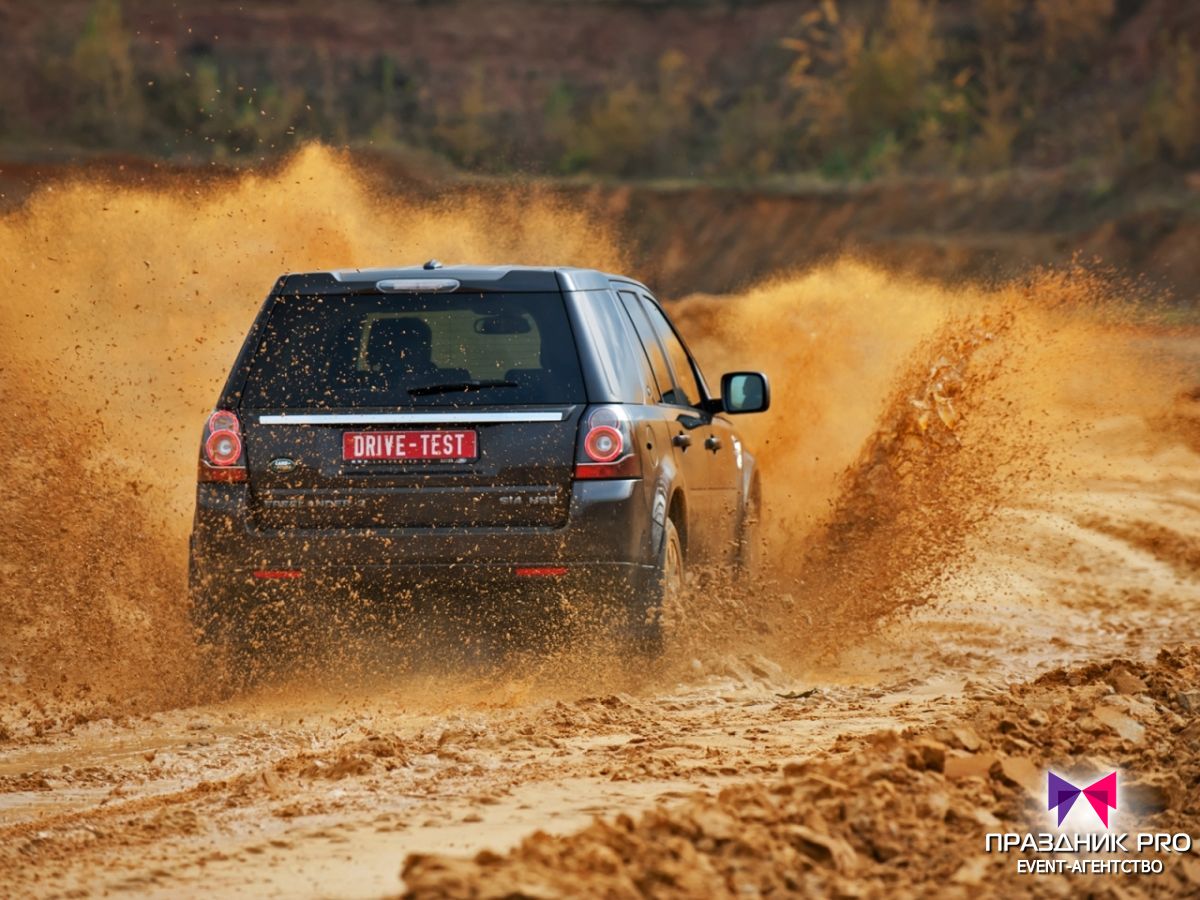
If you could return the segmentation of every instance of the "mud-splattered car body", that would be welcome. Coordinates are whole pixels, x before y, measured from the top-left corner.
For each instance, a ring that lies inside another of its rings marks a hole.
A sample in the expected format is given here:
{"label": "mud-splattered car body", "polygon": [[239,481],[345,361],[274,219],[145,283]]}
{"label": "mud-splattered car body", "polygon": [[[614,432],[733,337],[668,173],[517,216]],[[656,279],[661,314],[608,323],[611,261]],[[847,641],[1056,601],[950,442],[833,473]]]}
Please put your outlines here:
{"label": "mud-splattered car body", "polygon": [[197,621],[210,635],[235,630],[248,611],[269,599],[282,601],[313,586],[351,588],[386,600],[426,588],[459,590],[468,599],[477,584],[580,586],[620,598],[636,627],[655,639],[665,584],[684,565],[736,564],[745,552],[759,497],[755,463],[727,416],[767,409],[767,380],[757,373],[731,373],[715,395],[649,289],[633,279],[576,268],[423,267],[291,274],[279,279],[255,321],[205,429],[190,554],[190,583]]}

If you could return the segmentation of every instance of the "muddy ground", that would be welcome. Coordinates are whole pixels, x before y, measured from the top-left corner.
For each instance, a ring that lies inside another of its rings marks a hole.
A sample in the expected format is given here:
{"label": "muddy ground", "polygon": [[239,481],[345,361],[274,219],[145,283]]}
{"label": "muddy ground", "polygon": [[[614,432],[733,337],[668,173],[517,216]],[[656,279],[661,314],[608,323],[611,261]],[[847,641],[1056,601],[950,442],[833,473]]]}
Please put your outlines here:
{"label": "muddy ground", "polygon": [[687,297],[674,310],[709,372],[756,363],[775,378],[776,410],[745,428],[763,463],[768,507],[761,578],[751,586],[696,580],[659,663],[634,665],[587,632],[538,652],[467,658],[453,647],[383,658],[349,649],[233,693],[217,659],[199,652],[187,626],[182,574],[195,446],[205,410],[260,296],[278,270],[416,256],[534,259],[549,255],[620,268],[621,242],[602,232],[576,242],[570,210],[547,204],[496,238],[497,211],[482,204],[453,214],[359,193],[345,164],[316,155],[272,176],[192,197],[161,187],[55,186],[0,222],[0,250],[18,288],[3,302],[5,405],[37,411],[0,425],[10,475],[2,492],[0,702],[0,892],[6,895],[503,896],[1013,895],[1184,896],[1200,891],[1200,855],[1177,854],[1157,876],[1017,876],[1014,860],[982,853],[986,831],[1048,830],[1044,771],[1122,774],[1118,828],[1200,833],[1200,398],[1200,334],[1156,319],[1137,287],[1081,272],[1051,273],[1021,282],[950,289],[847,261],[757,286],[737,297]]}

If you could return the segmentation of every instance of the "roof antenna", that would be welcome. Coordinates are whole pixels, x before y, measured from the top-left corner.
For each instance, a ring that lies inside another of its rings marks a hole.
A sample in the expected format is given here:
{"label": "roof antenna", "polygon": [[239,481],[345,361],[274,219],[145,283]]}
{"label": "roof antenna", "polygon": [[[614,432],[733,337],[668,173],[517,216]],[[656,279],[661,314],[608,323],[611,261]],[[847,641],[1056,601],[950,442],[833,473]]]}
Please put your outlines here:
{"label": "roof antenna", "polygon": [[437,259],[430,259],[422,266],[426,270],[434,270],[443,268],[443,264]]}

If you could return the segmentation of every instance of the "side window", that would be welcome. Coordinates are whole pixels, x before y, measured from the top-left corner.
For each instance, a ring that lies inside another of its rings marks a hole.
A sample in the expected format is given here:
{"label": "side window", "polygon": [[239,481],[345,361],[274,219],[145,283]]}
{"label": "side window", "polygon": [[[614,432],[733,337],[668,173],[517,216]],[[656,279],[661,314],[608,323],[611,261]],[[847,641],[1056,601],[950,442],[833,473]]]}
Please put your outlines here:
{"label": "side window", "polygon": [[626,291],[618,291],[620,298],[639,338],[645,354],[649,361],[652,373],[657,387],[655,400],[674,404],[673,391],[673,382],[665,353],[647,319],[636,294]]}
{"label": "side window", "polygon": [[677,402],[681,405],[699,406],[702,398],[700,387],[689,355],[660,308],[648,298],[643,297],[645,311],[654,329],[666,350],[675,376],[676,392],[682,395]]}
{"label": "side window", "polygon": [[657,398],[649,362],[634,329],[614,291],[591,291],[581,295],[585,299],[576,306],[577,313],[587,324],[585,330],[592,335],[599,346],[598,362],[610,387],[622,401],[636,403],[654,402]]}

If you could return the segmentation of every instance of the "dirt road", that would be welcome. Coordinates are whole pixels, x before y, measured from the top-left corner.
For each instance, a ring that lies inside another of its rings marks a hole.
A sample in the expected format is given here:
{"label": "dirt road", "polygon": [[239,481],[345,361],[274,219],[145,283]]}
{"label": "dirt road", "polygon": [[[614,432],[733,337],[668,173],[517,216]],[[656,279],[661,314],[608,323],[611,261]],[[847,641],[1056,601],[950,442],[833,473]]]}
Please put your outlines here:
{"label": "dirt road", "polygon": [[1005,508],[973,540],[968,562],[947,568],[931,602],[872,633],[850,639],[826,665],[740,653],[667,661],[657,673],[564,678],[553,660],[501,671],[432,674],[326,692],[305,683],[278,685],[229,701],[93,722],[56,734],[16,741],[0,752],[0,866],[12,892],[51,895],[104,893],[126,888],[163,896],[216,891],[256,895],[378,896],[400,891],[399,868],[408,854],[502,852],[533,830],[568,833],[591,821],[778,774],[789,763],[823,757],[848,737],[955,722],[967,704],[1064,664],[1114,657],[1145,661],[1165,646],[1199,639],[1200,470],[1193,452],[1124,421],[1107,423],[1091,438],[1126,455],[1106,454],[1105,472],[1082,472],[1076,482]]}
{"label": "dirt road", "polygon": [[[133,888],[163,895],[224,890],[241,894],[376,896],[400,890],[399,865],[409,853],[502,851],[534,829],[566,833],[591,820],[778,773],[784,764],[826,754],[840,737],[953,721],[965,703],[1064,663],[1115,656],[1144,660],[1165,645],[1196,637],[1200,598],[1195,562],[1200,480],[1193,457],[1166,449],[1069,492],[1002,513],[982,555],[947,577],[939,600],[849,648],[834,665],[792,675],[764,656],[746,655],[675,667],[610,693],[604,684],[550,684],[536,672],[428,676],[329,694],[305,685],[280,686],[237,700],[83,725],[65,734],[19,742],[0,753],[2,868],[11,890],[49,895]],[[1179,549],[1138,540],[1136,522],[1154,520],[1179,538]]]}
{"label": "dirt road", "polygon": [[[39,289],[45,309],[5,306],[9,363],[0,387],[49,399],[42,420],[0,432],[16,475],[4,492],[4,613],[14,623],[0,644],[0,894],[18,896],[151,895],[384,896],[412,889],[421,896],[487,893],[489,883],[536,896],[574,894],[591,876],[615,897],[651,883],[663,897],[714,891],[715,862],[675,871],[635,837],[695,812],[698,791],[732,818],[726,832],[784,777],[837,797],[876,763],[892,766],[867,794],[914,803],[950,777],[945,753],[981,760],[967,826],[942,807],[912,832],[973,842],[942,858],[878,831],[911,827],[888,806],[865,806],[848,832],[830,811],[808,821],[794,871],[815,879],[789,888],[874,896],[926,883],[976,895],[1016,887],[978,861],[975,834],[1032,813],[1043,800],[1027,767],[1086,760],[1120,765],[1131,782],[1162,786],[1160,802],[1128,810],[1129,822],[1197,830],[1195,713],[1181,698],[1198,675],[1189,646],[1200,642],[1200,404],[1186,393],[1200,382],[1200,335],[1126,322],[1110,290],[1081,275],[998,289],[952,291],[846,264],[756,289],[739,298],[692,298],[676,310],[692,342],[713,371],[759,360],[791,403],[749,435],[767,466],[770,513],[764,583],[740,592],[697,583],[661,664],[633,669],[587,642],[520,658],[447,668],[433,661],[391,677],[320,668],[228,698],[185,629],[179,586],[193,440],[217,370],[198,341],[236,341],[245,298],[193,306],[159,292],[194,276],[225,298],[245,279],[193,262],[233,209],[278,205],[311,160],[272,183],[205,200],[185,235],[160,250],[122,247],[124,292],[85,289],[63,302],[53,294],[94,259],[85,237],[62,223],[68,207],[100,201],[140,229],[139,216],[180,217],[180,201],[159,195],[46,197],[0,229],[0,246],[25,252],[53,234],[69,272]],[[361,252],[342,240],[379,213],[369,203],[321,236],[275,237],[265,254]],[[1121,882],[1123,891],[1168,894],[1200,890],[1200,865],[1193,854],[1154,882]],[[598,816],[617,821],[625,856],[592,830],[550,845],[531,832],[572,836]],[[1055,741],[1053,718],[1088,731],[1086,751]],[[553,210],[519,252],[528,256],[563,223]],[[769,880],[743,881],[725,872],[721,891],[753,897]],[[158,399],[132,416],[120,397],[150,392]],[[716,860],[729,835],[688,851]],[[78,423],[92,423],[105,442],[80,443]],[[99,340],[80,341],[78,323],[97,322]],[[1022,696],[1053,716],[1008,709]],[[648,883],[629,874],[640,862],[659,873]],[[72,374],[44,363],[49,359],[74,359]],[[976,738],[946,736],[969,720]],[[470,229],[453,237],[460,249],[478,239]],[[155,354],[137,352],[153,334]]]}

